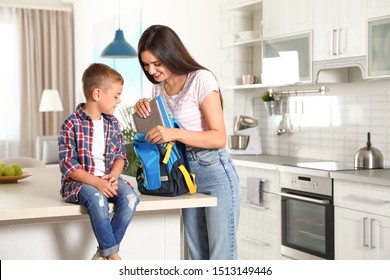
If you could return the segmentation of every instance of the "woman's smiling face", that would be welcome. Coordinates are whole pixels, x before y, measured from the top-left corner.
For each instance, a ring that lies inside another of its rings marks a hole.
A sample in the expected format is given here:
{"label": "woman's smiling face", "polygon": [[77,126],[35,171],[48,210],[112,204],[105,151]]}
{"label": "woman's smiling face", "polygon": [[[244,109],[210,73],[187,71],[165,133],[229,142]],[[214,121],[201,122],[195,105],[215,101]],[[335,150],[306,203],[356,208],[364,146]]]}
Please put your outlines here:
{"label": "woman's smiling face", "polygon": [[144,69],[151,75],[153,76],[156,82],[160,82],[165,80],[171,76],[171,71],[166,68],[157,58],[153,53],[147,50],[141,53],[141,58],[143,65]]}

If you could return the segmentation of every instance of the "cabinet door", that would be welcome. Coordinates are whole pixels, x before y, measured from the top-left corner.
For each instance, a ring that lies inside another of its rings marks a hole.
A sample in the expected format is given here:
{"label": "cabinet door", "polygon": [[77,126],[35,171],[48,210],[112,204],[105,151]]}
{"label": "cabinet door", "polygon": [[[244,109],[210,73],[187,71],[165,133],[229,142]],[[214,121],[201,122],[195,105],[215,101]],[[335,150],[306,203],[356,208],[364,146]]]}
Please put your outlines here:
{"label": "cabinet door", "polygon": [[[309,31],[309,33],[305,33],[271,39],[263,40],[263,58],[275,58],[279,57],[279,52],[286,52],[293,51],[297,52],[298,56],[299,78],[301,82],[306,82],[311,81],[312,65],[311,34]],[[283,73],[283,69],[277,69],[277,67],[271,67],[268,70],[263,64],[263,75],[267,75],[268,77],[272,77],[272,79],[281,79],[274,82],[275,83],[287,83],[283,80],[284,76],[280,74]],[[279,70],[279,77],[274,73]],[[272,74],[267,72],[272,70]]]}
{"label": "cabinet door", "polygon": [[386,16],[390,15],[390,1],[388,0],[369,0],[368,3],[367,9],[368,11],[368,17],[369,19],[374,18]]}
{"label": "cabinet door", "polygon": [[364,55],[366,54],[366,39],[367,29],[366,25],[367,13],[366,5],[368,0],[316,0],[314,3],[314,61]]}
{"label": "cabinet door", "polygon": [[264,29],[264,36],[268,38],[271,37],[286,35],[307,31],[311,31],[313,27],[312,6],[312,0],[264,0],[263,5],[264,13],[263,17]]}
{"label": "cabinet door", "polygon": [[372,251],[371,258],[377,260],[390,260],[390,218],[377,215],[372,215],[370,220],[372,227],[372,231],[373,237],[370,244]]}
{"label": "cabinet door", "polygon": [[368,217],[361,212],[338,207],[335,207],[335,260],[365,260],[370,253],[369,242],[369,221]]}
{"label": "cabinet door", "polygon": [[382,19],[370,21],[369,20],[368,27],[368,77],[390,77],[390,17]]}

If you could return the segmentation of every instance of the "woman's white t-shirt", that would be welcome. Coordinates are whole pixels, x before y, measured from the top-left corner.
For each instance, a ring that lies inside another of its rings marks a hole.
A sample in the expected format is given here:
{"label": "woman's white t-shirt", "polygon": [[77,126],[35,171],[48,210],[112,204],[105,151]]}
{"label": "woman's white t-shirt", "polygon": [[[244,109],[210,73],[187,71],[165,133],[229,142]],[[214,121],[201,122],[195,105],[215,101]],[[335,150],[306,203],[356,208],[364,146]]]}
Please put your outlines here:
{"label": "woman's white t-shirt", "polygon": [[164,88],[164,81],[158,84],[153,85],[152,92],[153,99],[157,96],[161,96],[168,112],[171,115],[182,125],[184,129],[195,131],[204,131],[209,129],[203,113],[200,107],[201,104],[207,96],[209,94],[214,91],[219,92],[219,85],[214,75],[209,70],[197,70],[188,74],[183,89],[176,96],[168,96]]}

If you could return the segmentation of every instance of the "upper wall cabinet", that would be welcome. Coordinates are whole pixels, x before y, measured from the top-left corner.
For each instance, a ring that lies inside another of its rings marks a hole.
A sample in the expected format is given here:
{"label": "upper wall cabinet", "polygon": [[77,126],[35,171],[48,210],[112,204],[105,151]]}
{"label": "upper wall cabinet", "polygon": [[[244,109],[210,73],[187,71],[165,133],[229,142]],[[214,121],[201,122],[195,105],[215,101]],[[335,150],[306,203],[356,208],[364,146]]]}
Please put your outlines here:
{"label": "upper wall cabinet", "polygon": [[381,17],[390,15],[390,0],[369,0],[367,4],[368,17],[369,19]]}
{"label": "upper wall cabinet", "polygon": [[263,0],[263,7],[264,11],[263,17],[264,38],[276,37],[309,31],[313,28],[312,5],[312,0]]}
{"label": "upper wall cabinet", "polygon": [[[312,66],[311,43],[311,32],[305,32],[307,33],[296,34],[289,36],[283,36],[273,39],[265,39],[263,42],[263,58],[273,58],[281,56],[281,52],[296,52],[298,58],[297,64],[298,68],[299,82],[311,82],[312,80],[311,74],[312,72],[311,64]],[[263,75],[269,76],[271,75],[276,77],[271,77],[274,79],[282,79],[274,82],[275,83],[288,83],[287,81],[283,81],[283,76],[287,76],[285,71],[289,66],[285,64],[278,68],[276,67],[271,67],[269,69],[263,65]],[[271,69],[272,74],[266,72]]]}
{"label": "upper wall cabinet", "polygon": [[314,0],[313,22],[314,26],[313,42],[314,40],[314,61],[359,56],[366,55],[366,44],[367,24],[367,0]]}
{"label": "upper wall cabinet", "polygon": [[373,78],[390,77],[390,17],[382,18],[368,21],[368,73],[368,78]]}

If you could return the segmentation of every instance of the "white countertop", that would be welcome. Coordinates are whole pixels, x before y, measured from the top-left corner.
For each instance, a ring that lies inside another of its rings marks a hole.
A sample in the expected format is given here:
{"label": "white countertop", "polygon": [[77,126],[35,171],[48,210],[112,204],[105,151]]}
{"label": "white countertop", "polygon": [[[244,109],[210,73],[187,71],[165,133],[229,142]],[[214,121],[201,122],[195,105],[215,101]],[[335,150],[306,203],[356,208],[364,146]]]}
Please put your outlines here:
{"label": "white countertop", "polygon": [[299,162],[318,162],[322,160],[288,157],[284,156],[266,155],[232,155],[234,163],[238,166],[261,168],[273,170],[278,170],[282,172],[288,172],[301,173],[303,172],[308,175],[319,176],[329,176],[334,179],[346,180],[385,186],[390,186],[390,168],[380,169],[362,170],[340,171],[326,171],[292,166],[288,166]]}
{"label": "white countertop", "polygon": [[297,158],[284,156],[266,155],[232,155],[233,160],[236,165],[246,167],[261,168],[269,170],[277,170],[283,172],[287,172],[300,173],[304,170],[306,175],[323,176],[329,176],[329,171],[318,170],[314,169],[304,169],[300,167],[292,166],[300,162],[318,162],[318,160],[303,158]]}
{"label": "white countertop", "polygon": [[[21,180],[16,183],[0,184],[0,221],[37,218],[58,217],[70,216],[86,214],[85,208],[75,204],[64,202],[59,193],[60,189],[60,170],[56,167],[44,167],[40,168],[25,168],[24,172],[31,172],[32,176]],[[200,207],[211,207],[217,205],[217,198],[201,194],[187,194],[176,197],[168,197],[144,195],[138,193],[141,201],[137,207],[137,212],[142,211],[150,211]],[[127,176],[123,176],[129,180],[138,192],[134,178]]]}
{"label": "white countertop", "polygon": [[390,188],[390,169],[371,169],[369,170],[365,170],[345,171],[331,172],[330,174],[332,178],[337,179],[343,180],[356,181],[362,183],[380,185],[385,186],[389,186]]}

